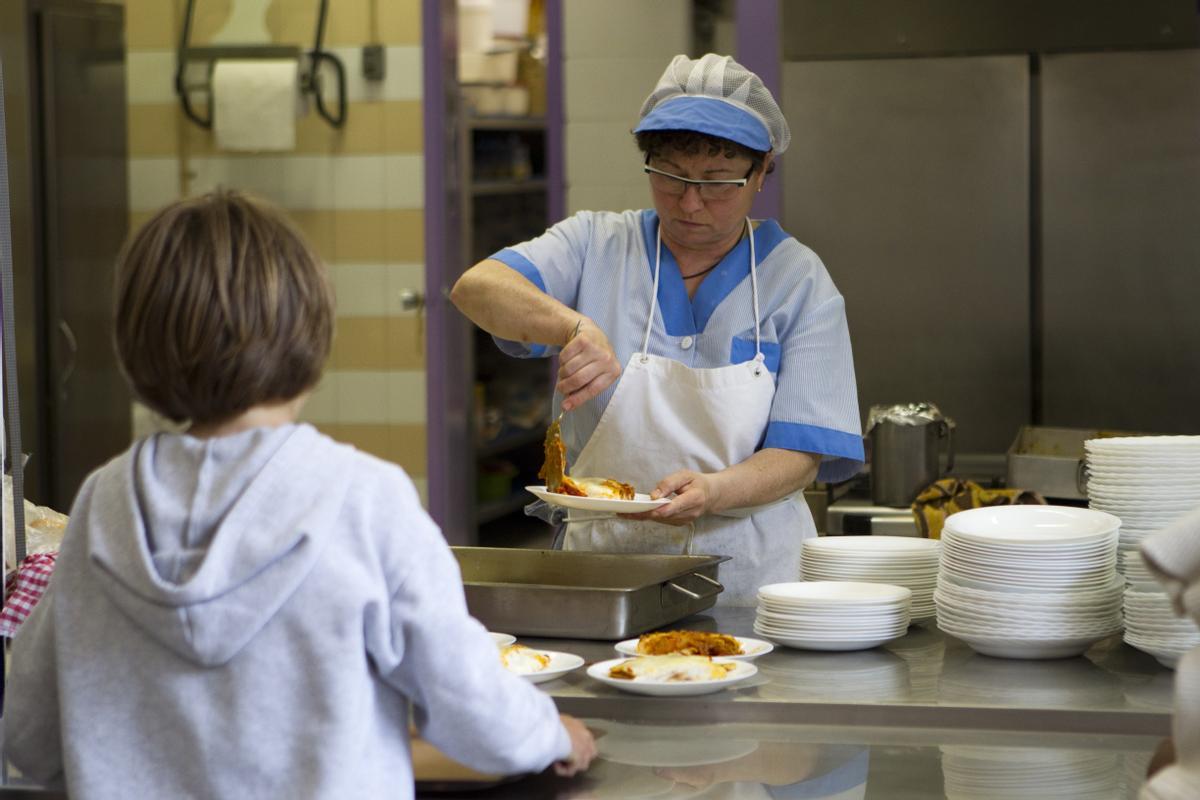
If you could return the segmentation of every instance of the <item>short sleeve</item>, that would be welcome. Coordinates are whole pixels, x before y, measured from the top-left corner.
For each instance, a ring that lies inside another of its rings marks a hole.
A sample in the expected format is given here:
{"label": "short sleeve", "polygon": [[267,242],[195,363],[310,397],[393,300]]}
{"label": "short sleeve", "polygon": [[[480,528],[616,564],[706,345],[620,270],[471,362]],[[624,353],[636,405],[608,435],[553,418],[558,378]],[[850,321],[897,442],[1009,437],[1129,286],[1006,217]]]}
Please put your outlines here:
{"label": "short sleeve", "polygon": [[817,480],[832,482],[847,480],[860,472],[864,458],[853,358],[843,298],[829,284],[831,293],[816,302],[812,309],[804,308],[781,340],[776,393],[763,446],[814,453],[822,456]]}
{"label": "short sleeve", "polygon": [[[538,237],[502,250],[489,257],[501,262],[518,272],[541,290],[571,308],[576,308],[579,287],[594,223],[594,212],[582,211],[555,225]],[[551,348],[544,345],[533,345],[493,337],[499,348],[508,355],[519,357],[541,357],[550,354]]]}

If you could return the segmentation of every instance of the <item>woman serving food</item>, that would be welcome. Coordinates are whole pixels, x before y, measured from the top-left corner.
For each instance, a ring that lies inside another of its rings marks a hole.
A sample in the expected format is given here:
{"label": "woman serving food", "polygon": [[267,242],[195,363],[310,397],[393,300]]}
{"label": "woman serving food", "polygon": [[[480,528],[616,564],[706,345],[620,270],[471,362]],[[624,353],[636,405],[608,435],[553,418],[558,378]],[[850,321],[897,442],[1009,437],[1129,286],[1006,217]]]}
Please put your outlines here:
{"label": "woman serving food", "polygon": [[816,477],[833,482],[849,478],[859,470],[863,455],[853,364],[843,300],[817,255],[784,232],[775,220],[750,221],[753,198],[791,137],[776,101],[758,77],[728,57],[709,54],[697,60],[677,55],[645,102],[634,132],[655,207],[651,211],[579,212],[532,240],[503,250],[466,271],[450,294],[456,306],[494,337],[503,351],[517,357],[560,356],[554,404],[562,413],[563,455],[571,475],[613,480],[670,501],[647,513],[603,519],[568,517],[562,547],[606,552],[705,553],[733,556],[722,572],[723,603],[751,605],[760,584],[798,579],[801,542],[816,531],[800,491]]}

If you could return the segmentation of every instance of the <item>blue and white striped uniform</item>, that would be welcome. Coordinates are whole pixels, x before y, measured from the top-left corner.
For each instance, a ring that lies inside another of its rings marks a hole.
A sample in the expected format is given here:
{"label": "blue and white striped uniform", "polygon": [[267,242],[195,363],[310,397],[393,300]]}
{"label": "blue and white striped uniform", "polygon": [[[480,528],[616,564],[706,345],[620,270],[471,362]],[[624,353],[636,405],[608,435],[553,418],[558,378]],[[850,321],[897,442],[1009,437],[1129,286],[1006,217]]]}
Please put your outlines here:
{"label": "blue and white striped uniform", "polygon": [[[843,300],[817,254],[785,233],[773,219],[760,222],[754,230],[761,323],[761,345],[767,367],[775,374],[777,386],[768,423],[760,446],[808,452],[823,456],[817,479],[834,482],[851,478],[862,467],[863,451],[853,362]],[[620,212],[580,212],[550,228],[543,235],[492,255],[559,301],[594,320],[607,335],[622,366],[640,349],[652,292],[657,214],[652,210]],[[748,241],[743,237],[689,298],[672,253],[664,246],[656,313],[648,351],[695,368],[723,367],[755,358],[755,343]],[[616,385],[573,412],[563,431],[569,460],[574,461],[596,427]],[[513,357],[551,356],[552,348],[497,339],[500,348]],[[563,398],[555,394],[555,415]],[[664,477],[675,467],[664,464]]]}

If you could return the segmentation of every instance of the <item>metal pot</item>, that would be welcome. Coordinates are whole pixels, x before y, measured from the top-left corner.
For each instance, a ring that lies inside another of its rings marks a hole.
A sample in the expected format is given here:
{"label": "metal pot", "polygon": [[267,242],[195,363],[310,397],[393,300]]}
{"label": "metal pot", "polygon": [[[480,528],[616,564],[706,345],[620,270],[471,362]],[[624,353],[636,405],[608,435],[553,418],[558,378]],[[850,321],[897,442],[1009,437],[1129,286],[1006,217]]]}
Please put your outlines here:
{"label": "metal pot", "polygon": [[[882,414],[869,428],[872,502],[880,506],[903,507],[910,505],[920,491],[952,470],[954,461],[954,421],[941,416],[931,404],[922,404],[923,414]],[[942,441],[947,451],[946,466],[944,472],[939,466]]]}

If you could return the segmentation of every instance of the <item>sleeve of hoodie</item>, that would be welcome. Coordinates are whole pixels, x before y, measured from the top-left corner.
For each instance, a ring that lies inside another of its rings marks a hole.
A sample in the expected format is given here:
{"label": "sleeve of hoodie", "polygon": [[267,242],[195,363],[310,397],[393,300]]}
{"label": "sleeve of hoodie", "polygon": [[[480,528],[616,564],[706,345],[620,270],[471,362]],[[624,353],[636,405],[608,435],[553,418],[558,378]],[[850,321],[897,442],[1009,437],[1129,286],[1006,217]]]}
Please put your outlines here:
{"label": "sleeve of hoodie", "polygon": [[63,785],[63,760],[59,720],[59,701],[57,687],[57,661],[54,641],[53,582],[12,640],[11,667],[5,694],[4,723],[5,750],[10,761],[25,775],[47,788],[57,788]]}
{"label": "sleeve of hoodie", "polygon": [[391,592],[388,629],[375,639],[372,655],[385,680],[410,699],[414,706],[415,722],[423,738],[449,756],[479,771],[498,774],[539,771],[570,753],[570,741],[551,699],[526,681],[502,668],[496,646],[482,625],[467,613],[458,565],[438,529],[422,508],[407,478],[393,519],[403,521],[401,530],[393,529],[392,551],[402,551],[388,576]]}

